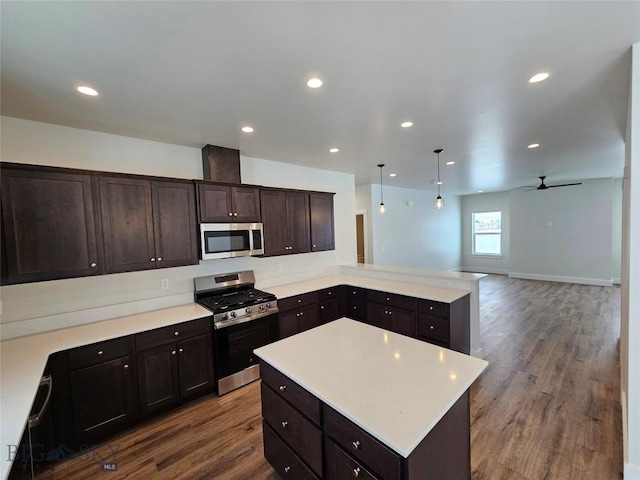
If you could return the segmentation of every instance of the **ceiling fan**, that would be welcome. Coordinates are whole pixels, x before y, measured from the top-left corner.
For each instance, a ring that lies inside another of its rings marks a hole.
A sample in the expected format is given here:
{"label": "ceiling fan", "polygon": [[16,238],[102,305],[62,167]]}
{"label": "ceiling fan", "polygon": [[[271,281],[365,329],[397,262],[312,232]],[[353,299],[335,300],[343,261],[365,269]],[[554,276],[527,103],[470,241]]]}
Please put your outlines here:
{"label": "ceiling fan", "polygon": [[579,185],[583,184],[581,182],[575,183],[562,184],[554,185],[546,185],[544,182],[544,178],[545,180],[546,176],[540,176],[538,177],[541,181],[541,183],[539,186],[528,189],[527,191],[536,190],[545,190],[550,188],[561,187]]}

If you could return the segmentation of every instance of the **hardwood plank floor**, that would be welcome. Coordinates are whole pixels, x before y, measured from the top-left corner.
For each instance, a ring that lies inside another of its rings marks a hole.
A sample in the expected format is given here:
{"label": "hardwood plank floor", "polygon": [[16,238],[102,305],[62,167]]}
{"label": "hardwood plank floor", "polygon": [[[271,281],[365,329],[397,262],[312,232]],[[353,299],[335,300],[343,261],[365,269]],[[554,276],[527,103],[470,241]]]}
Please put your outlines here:
{"label": "hardwood plank floor", "polygon": [[[511,279],[504,276],[491,275],[481,281],[481,344],[490,366],[472,388],[471,423],[473,480],[526,480],[557,479],[602,480],[622,478],[622,443],[618,349],[619,327],[619,288],[589,286]],[[38,480],[75,480],[99,477],[109,480],[132,479],[175,479],[276,480],[277,476],[263,458],[259,381],[222,397],[209,396],[110,439],[94,451],[60,463],[39,473]],[[109,474],[100,471],[99,462],[114,458],[118,463],[118,470]]]}

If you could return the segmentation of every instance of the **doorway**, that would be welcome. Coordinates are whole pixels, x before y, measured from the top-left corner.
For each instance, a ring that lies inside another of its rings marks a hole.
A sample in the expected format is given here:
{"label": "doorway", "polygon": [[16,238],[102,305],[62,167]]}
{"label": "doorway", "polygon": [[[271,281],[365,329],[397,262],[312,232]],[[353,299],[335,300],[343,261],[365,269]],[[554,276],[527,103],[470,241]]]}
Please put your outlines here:
{"label": "doorway", "polygon": [[363,264],[366,263],[366,241],[365,228],[366,218],[365,214],[356,214],[356,232],[357,254],[357,263]]}

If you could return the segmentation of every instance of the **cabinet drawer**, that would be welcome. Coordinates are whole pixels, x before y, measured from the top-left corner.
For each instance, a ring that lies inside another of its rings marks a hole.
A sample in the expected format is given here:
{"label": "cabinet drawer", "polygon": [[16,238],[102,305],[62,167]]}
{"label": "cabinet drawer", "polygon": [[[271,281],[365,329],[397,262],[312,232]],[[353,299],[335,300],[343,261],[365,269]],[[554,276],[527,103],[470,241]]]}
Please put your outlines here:
{"label": "cabinet drawer", "polygon": [[344,313],[346,317],[358,320],[364,321],[366,318],[366,301],[364,300],[353,298],[348,298],[346,302],[346,309]]}
{"label": "cabinet drawer", "polygon": [[331,408],[324,406],[325,428],[327,435],[357,460],[365,465],[378,476],[386,480],[395,480],[400,479],[401,471],[401,460],[400,456]]}
{"label": "cabinet drawer", "polygon": [[168,326],[141,333],[135,335],[135,342],[136,350],[142,350],[165,344],[174,341],[180,340],[198,335],[210,333],[212,328],[212,323],[211,316],[199,319]]}
{"label": "cabinet drawer", "polygon": [[262,413],[264,419],[278,434],[317,475],[322,476],[322,455],[323,451],[322,444],[323,435],[321,430],[288,403],[266,384],[261,383]]}
{"label": "cabinet drawer", "polygon": [[367,290],[367,299],[370,301],[407,310],[416,310],[417,306],[417,298],[402,295],[372,290]]}
{"label": "cabinet drawer", "polygon": [[449,321],[445,319],[430,316],[422,314],[418,314],[418,337],[432,340],[448,344],[449,340]]}
{"label": "cabinet drawer", "polygon": [[441,318],[448,318],[448,304],[424,299],[420,299],[418,303],[418,312]]}
{"label": "cabinet drawer", "polygon": [[294,308],[298,306],[306,305],[311,304],[317,302],[317,292],[310,292],[308,293],[282,299],[278,299],[278,308],[281,310],[286,310]]}
{"label": "cabinet drawer", "polygon": [[339,298],[340,294],[340,288],[341,287],[337,286],[321,290],[318,291],[318,300],[320,301],[327,300],[335,298]]}
{"label": "cabinet drawer", "polygon": [[317,398],[290,379],[268,364],[260,362],[260,374],[263,384],[264,382],[301,412],[318,425],[321,425],[321,406],[320,402]]}
{"label": "cabinet drawer", "polygon": [[363,480],[376,480],[376,478],[370,473],[359,463],[345,452],[332,441],[328,441],[326,449],[326,460],[327,480],[346,480],[356,478]]}
{"label": "cabinet drawer", "polygon": [[263,421],[263,430],[264,456],[274,469],[282,480],[292,479],[293,480],[317,480],[317,478],[292,450],[284,442],[273,430],[267,423]]}
{"label": "cabinet drawer", "polygon": [[359,287],[347,286],[343,286],[346,298],[355,298],[365,300],[366,298],[366,290],[363,288]]}
{"label": "cabinet drawer", "polygon": [[122,337],[77,348],[69,351],[69,366],[70,370],[74,370],[95,365],[118,358],[129,355],[131,336]]}

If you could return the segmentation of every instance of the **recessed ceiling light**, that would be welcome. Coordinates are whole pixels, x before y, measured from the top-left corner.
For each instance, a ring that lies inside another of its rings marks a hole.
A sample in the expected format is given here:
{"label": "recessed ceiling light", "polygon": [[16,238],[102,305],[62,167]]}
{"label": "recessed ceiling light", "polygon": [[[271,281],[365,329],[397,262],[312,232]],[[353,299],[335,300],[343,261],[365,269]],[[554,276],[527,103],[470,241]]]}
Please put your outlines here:
{"label": "recessed ceiling light", "polygon": [[335,148],[330,148],[329,151],[331,153],[335,153],[339,152],[339,149],[334,147]]}
{"label": "recessed ceiling light", "polygon": [[246,133],[250,133],[254,132],[254,128],[250,126],[243,126],[241,130]]}
{"label": "recessed ceiling light", "polygon": [[483,190],[478,190],[478,193],[483,193]]}
{"label": "recessed ceiling light", "polygon": [[413,122],[409,121],[402,122],[400,126],[403,128],[408,128],[412,126],[413,126]]}
{"label": "recessed ceiling light", "polygon": [[96,90],[88,86],[84,85],[77,87],[77,91],[85,95],[92,96],[97,96],[100,94]]}
{"label": "recessed ceiling light", "polygon": [[538,148],[539,146],[539,144],[538,143],[535,143],[528,145],[527,148],[530,149]]}
{"label": "recessed ceiling light", "polygon": [[441,185],[444,183],[441,181],[436,181],[436,185]]}
{"label": "recessed ceiling light", "polygon": [[537,83],[547,79],[549,77],[549,73],[543,72],[542,72],[532,76],[528,81],[530,83]]}
{"label": "recessed ceiling light", "polygon": [[317,88],[321,87],[323,83],[321,79],[315,77],[310,79],[307,82],[307,86],[310,88]]}
{"label": "recessed ceiling light", "polygon": [[396,177],[397,174],[395,173],[390,173],[389,176],[392,177]]}
{"label": "recessed ceiling light", "polygon": [[446,165],[454,165],[455,163],[455,161],[450,161],[446,162]]}

